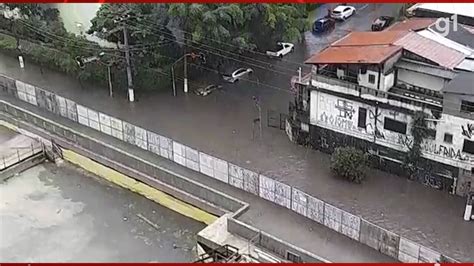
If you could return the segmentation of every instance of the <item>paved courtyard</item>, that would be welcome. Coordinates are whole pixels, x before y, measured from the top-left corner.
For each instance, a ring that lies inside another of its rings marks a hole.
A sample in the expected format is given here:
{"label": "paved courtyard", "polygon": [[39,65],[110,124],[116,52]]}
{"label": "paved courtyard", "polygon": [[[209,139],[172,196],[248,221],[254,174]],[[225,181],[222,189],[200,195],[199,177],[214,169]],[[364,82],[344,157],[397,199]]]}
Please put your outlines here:
{"label": "paved courtyard", "polygon": [[[8,262],[192,262],[195,258],[195,235],[206,226],[163,207],[141,196],[106,182],[67,164],[59,167],[50,163],[45,163],[28,170],[10,179],[5,183],[0,184],[0,261]],[[158,226],[157,228],[144,221],[142,217]]]}

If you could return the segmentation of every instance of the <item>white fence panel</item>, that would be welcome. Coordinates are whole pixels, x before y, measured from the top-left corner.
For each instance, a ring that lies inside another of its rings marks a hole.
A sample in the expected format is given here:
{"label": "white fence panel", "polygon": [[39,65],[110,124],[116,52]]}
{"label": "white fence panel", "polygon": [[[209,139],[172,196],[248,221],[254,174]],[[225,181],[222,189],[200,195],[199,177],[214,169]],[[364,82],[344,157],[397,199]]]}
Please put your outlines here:
{"label": "white fence panel", "polygon": [[37,106],[36,91],[35,87],[29,84],[24,83],[26,84],[24,86],[25,90],[27,99],[27,102],[36,106]]}
{"label": "white fence panel", "polygon": [[398,258],[401,262],[410,263],[418,263],[418,261],[420,250],[420,246],[417,244],[409,240],[402,237],[400,238],[399,247],[399,254]]}
{"label": "white fence panel", "polygon": [[308,195],[308,206],[307,217],[321,224],[324,224],[324,202],[312,196]]}
{"label": "white fence panel", "polygon": [[229,184],[240,189],[244,189],[243,169],[243,168],[240,167],[230,163],[228,164],[229,168]]}
{"label": "white fence panel", "polygon": [[102,113],[99,113],[99,120],[100,128],[101,132],[106,133],[104,134],[112,135],[112,130],[111,125],[110,116],[107,115]]}
{"label": "white fence panel", "polygon": [[360,217],[344,211],[342,211],[342,215],[341,232],[345,235],[349,237],[358,241],[359,241],[360,233]]}
{"label": "white fence panel", "polygon": [[223,160],[218,158],[214,158],[214,177],[219,180],[226,183],[229,183],[229,175],[228,170],[229,172],[229,167],[227,162]]}
{"label": "white fence panel", "polygon": [[123,140],[124,140],[123,127],[123,122],[120,120],[116,118],[112,117],[110,117],[110,121],[112,133],[112,136],[118,139]]}
{"label": "white fence panel", "polygon": [[15,81],[17,90],[18,98],[23,101],[28,102],[28,99],[25,87],[25,83],[17,80]]}
{"label": "white fence panel", "polygon": [[254,172],[247,169],[242,168],[242,173],[244,185],[243,189],[246,191],[258,196],[259,194],[259,174]]}
{"label": "white fence panel", "polygon": [[173,160],[174,160],[173,153],[173,140],[162,136],[160,136],[160,155],[168,159]]}
{"label": "white fence panel", "polygon": [[155,154],[160,155],[160,135],[154,133],[149,131],[147,131],[148,149],[151,152]]}
{"label": "white fence panel", "polygon": [[324,216],[324,225],[338,232],[342,231],[341,230],[342,216],[342,210],[336,207],[329,204],[325,203]]}
{"label": "white fence panel", "polygon": [[68,118],[68,112],[66,100],[65,98],[58,95],[56,95],[56,99],[59,109],[59,114],[63,117]]}
{"label": "white fence panel", "polygon": [[208,176],[213,177],[214,177],[214,157],[213,157],[202,152],[199,153],[200,161],[199,159],[200,165],[200,172]]}
{"label": "white fence panel", "polygon": [[275,196],[275,200],[274,202],[278,204],[289,209],[291,209],[291,187],[288,185],[278,181],[275,181],[275,191],[274,189]]}
{"label": "white fence panel", "polygon": [[260,197],[270,201],[275,202],[275,180],[274,180],[263,175],[259,175],[259,191]]}
{"label": "white fence panel", "polygon": [[148,147],[147,142],[147,134],[146,130],[140,127],[136,126],[135,127],[135,145],[145,150],[147,150]]}
{"label": "white fence panel", "polygon": [[125,141],[133,145],[135,145],[135,126],[124,121],[123,122],[123,129],[124,141]]}
{"label": "white fence panel", "polygon": [[95,111],[91,109],[87,109],[88,116],[89,122],[89,126],[94,129],[98,131],[101,131],[100,127],[99,120],[98,112]]}
{"label": "white fence panel", "polygon": [[181,165],[186,166],[186,160],[185,156],[186,152],[185,150],[185,146],[179,143],[174,141],[173,144],[173,161]]}
{"label": "white fence panel", "polygon": [[77,104],[74,102],[68,99],[66,99],[67,111],[68,115],[67,117],[71,120],[77,122],[78,120]]}
{"label": "white fence panel", "polygon": [[186,167],[187,167],[195,171],[199,172],[199,152],[196,150],[189,147],[186,147],[185,152],[187,153],[185,154],[186,160]]}
{"label": "white fence panel", "polygon": [[77,107],[78,121],[79,123],[86,126],[89,126],[88,112],[86,107],[82,106],[78,104],[77,103]]}
{"label": "white fence panel", "polygon": [[308,202],[308,195],[300,190],[296,189],[297,188],[292,188],[292,210],[304,216],[307,216]]}

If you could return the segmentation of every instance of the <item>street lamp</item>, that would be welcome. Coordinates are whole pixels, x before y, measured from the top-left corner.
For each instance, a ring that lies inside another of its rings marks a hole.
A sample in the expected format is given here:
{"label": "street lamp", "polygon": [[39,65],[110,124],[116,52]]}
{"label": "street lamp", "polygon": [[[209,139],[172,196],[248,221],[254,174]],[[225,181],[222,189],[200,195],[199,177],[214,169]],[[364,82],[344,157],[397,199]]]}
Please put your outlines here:
{"label": "street lamp", "polygon": [[[172,77],[173,87],[173,95],[176,96],[176,89],[174,73],[174,67],[177,63],[183,59],[186,59],[189,55],[192,59],[199,58],[200,58],[204,64],[206,62],[205,57],[206,56],[202,53],[197,54],[195,53],[188,53],[186,54],[185,54],[174,62],[171,66]],[[188,93],[188,89],[187,70],[187,60],[185,60],[184,63],[184,92],[187,93]]]}

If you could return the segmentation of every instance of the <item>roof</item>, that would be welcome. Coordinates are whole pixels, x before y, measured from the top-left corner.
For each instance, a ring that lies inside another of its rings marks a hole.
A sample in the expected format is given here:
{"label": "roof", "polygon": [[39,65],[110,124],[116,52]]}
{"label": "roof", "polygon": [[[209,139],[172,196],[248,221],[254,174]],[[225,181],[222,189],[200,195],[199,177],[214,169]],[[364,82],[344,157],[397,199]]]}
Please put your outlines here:
{"label": "roof", "polygon": [[442,91],[444,92],[453,93],[463,94],[474,95],[474,86],[473,88],[474,80],[474,73],[466,72],[461,72],[444,87]]}
{"label": "roof", "polygon": [[394,42],[409,33],[407,31],[384,31],[380,32],[352,32],[335,42],[330,45],[333,46],[356,46],[377,45],[389,45],[394,43]]}
{"label": "roof", "polygon": [[422,4],[417,4],[410,8],[410,10],[414,10],[421,9],[432,11],[445,13],[450,14],[456,14],[467,17],[474,17],[474,4],[472,3],[420,3]]}
{"label": "roof", "polygon": [[434,26],[430,26],[429,29],[432,31],[442,35],[451,40],[461,44],[465,46],[469,46],[474,48],[474,30],[470,29],[465,26],[455,25],[451,22],[449,22],[449,30],[446,32],[444,32],[440,29],[436,29],[438,28]]}
{"label": "roof", "polygon": [[404,49],[408,51],[431,61],[445,68],[452,69],[462,62],[466,56],[462,53],[454,49],[450,48],[428,38],[422,36],[414,32],[411,32],[395,42],[394,44],[397,45],[403,46]]}
{"label": "roof", "polygon": [[319,53],[314,55],[305,62],[309,64],[362,64],[360,63],[369,64],[379,64],[383,62],[388,58],[402,50],[402,47],[398,46],[390,45],[377,45],[375,46],[331,46],[325,49]]}
{"label": "roof", "polygon": [[386,31],[416,31],[425,29],[429,27],[435,23],[437,19],[431,18],[413,18],[406,20],[393,24],[393,25],[386,29]]}
{"label": "roof", "polygon": [[455,69],[460,70],[468,71],[473,72],[474,72],[474,60],[470,59],[465,59],[458,65],[457,65]]}
{"label": "roof", "polygon": [[469,57],[474,54],[474,50],[470,48],[451,40],[434,31],[430,30],[432,29],[426,29],[428,30],[424,30],[417,32],[417,33],[422,36],[432,40],[443,45],[458,51],[464,54]]}

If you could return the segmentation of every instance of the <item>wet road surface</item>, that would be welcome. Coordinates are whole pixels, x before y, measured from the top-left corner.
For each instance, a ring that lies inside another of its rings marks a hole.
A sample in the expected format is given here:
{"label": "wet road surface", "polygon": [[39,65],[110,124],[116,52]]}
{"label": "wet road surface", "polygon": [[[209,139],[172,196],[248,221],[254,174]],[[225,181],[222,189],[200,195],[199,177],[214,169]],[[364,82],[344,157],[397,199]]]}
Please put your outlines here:
{"label": "wet road surface", "polygon": [[[7,262],[153,262],[191,262],[195,257],[195,235],[206,226],[156,204],[145,198],[92,176],[75,167],[65,164],[59,167],[49,162],[30,169],[10,179],[6,183],[0,184],[0,261]],[[136,215],[141,215],[159,226],[158,231]]]}
{"label": "wet road surface", "polygon": [[[255,73],[251,78],[258,78],[260,82],[281,88],[280,90],[250,82],[242,81],[237,84],[227,85],[224,91],[203,98],[191,94],[172,97],[170,92],[162,92],[148,93],[133,104],[128,103],[124,97],[107,98],[107,90],[91,86],[81,89],[74,80],[66,79],[63,75],[51,72],[41,75],[37,68],[27,62],[27,69],[18,70],[18,63],[13,59],[2,56],[0,60],[0,72],[58,93],[86,106],[125,120],[227,160],[285,182],[347,211],[360,215],[368,220],[408,238],[461,260],[473,260],[474,232],[473,225],[463,221],[464,199],[428,188],[416,183],[383,172],[372,170],[367,179],[362,185],[351,184],[333,177],[328,168],[329,159],[327,155],[295,145],[289,141],[284,132],[273,128],[266,127],[266,110],[272,109],[287,113],[288,101],[292,100],[292,95],[286,91],[289,87],[289,76],[296,75],[296,67],[294,73],[287,71],[285,75],[255,68]],[[376,10],[372,3],[341,25],[348,28],[355,27],[359,30],[369,29],[372,18],[381,15],[389,15],[399,7],[390,5],[381,5]],[[253,95],[258,95],[262,101],[263,119],[263,140],[252,140],[252,121],[257,115],[252,99]],[[278,66],[289,68],[287,60],[302,62],[310,52],[305,49],[296,49],[294,53],[283,60],[271,60],[274,70]],[[306,48],[317,50],[315,42],[322,41],[320,47],[324,46],[324,40],[307,33]],[[332,34],[344,34],[336,29]],[[206,81],[216,76],[206,75]],[[193,80],[191,87],[200,81]]]}

